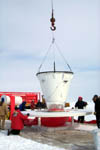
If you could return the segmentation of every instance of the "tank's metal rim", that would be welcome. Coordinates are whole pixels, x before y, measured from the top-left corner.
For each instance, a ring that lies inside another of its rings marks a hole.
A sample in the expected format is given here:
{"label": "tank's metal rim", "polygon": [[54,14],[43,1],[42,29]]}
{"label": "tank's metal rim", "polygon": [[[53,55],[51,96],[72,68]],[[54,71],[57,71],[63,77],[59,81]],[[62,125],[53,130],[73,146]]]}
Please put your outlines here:
{"label": "tank's metal rim", "polygon": [[69,71],[47,71],[43,72],[38,72],[36,75],[36,76],[40,74],[47,73],[64,73],[75,74],[73,72]]}

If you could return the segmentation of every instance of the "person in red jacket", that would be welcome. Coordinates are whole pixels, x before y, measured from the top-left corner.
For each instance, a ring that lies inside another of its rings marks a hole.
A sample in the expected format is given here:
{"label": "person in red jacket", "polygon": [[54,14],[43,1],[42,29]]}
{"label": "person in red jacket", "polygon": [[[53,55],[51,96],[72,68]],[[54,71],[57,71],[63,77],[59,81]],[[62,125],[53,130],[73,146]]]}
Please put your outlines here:
{"label": "person in red jacket", "polygon": [[24,128],[24,120],[27,120],[29,115],[30,114],[24,115],[23,115],[19,109],[20,108],[15,107],[15,110],[12,115],[11,120],[11,130],[8,129],[8,134],[6,135],[14,134],[15,135],[19,135],[21,130]]}
{"label": "person in red jacket", "polygon": [[30,107],[32,111],[33,110],[34,110],[36,106],[35,105],[34,100],[32,100],[31,103]]}

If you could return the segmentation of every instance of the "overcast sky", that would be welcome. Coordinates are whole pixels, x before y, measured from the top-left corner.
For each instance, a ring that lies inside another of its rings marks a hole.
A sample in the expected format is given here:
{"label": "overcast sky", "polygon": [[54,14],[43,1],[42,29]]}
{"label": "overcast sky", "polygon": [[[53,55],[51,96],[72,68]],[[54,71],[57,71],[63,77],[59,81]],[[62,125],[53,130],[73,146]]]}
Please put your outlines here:
{"label": "overcast sky", "polygon": [[[36,92],[41,91],[38,79],[37,80],[36,74],[41,63],[47,51],[52,39],[52,33],[50,30],[51,4],[51,0],[0,0],[0,91],[25,91]],[[91,99],[95,93],[96,94],[100,95],[100,4],[99,0],[54,0],[54,15],[56,19],[56,27],[57,29],[54,34],[56,42],[65,58],[70,65],[74,73],[74,77],[71,83],[67,100],[77,100],[78,96],[82,96],[86,101]],[[58,58],[58,66],[63,69],[65,64],[64,64]],[[50,55],[50,61],[52,58]]]}

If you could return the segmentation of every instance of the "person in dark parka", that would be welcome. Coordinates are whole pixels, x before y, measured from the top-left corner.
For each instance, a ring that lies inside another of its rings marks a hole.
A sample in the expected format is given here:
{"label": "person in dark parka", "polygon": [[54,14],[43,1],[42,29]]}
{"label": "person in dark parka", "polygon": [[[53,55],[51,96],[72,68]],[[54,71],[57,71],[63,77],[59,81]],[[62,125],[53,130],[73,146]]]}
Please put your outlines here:
{"label": "person in dark parka", "polygon": [[23,101],[22,104],[19,105],[20,112],[21,111],[25,111],[25,109],[26,101]]}
{"label": "person in dark parka", "polygon": [[42,107],[42,103],[39,99],[37,105],[36,103],[36,108],[39,109],[43,108]]}
{"label": "person in dark parka", "polygon": [[[87,102],[83,101],[83,98],[82,97],[78,97],[78,100],[75,105],[75,108],[82,109],[84,109],[85,106],[86,108]],[[78,122],[83,123],[84,123],[84,116],[79,116],[78,118]]]}
{"label": "person in dark parka", "polygon": [[98,95],[94,95],[92,101],[93,99],[93,101],[95,104],[95,112],[94,113],[96,116],[97,127],[100,128],[100,97]]}

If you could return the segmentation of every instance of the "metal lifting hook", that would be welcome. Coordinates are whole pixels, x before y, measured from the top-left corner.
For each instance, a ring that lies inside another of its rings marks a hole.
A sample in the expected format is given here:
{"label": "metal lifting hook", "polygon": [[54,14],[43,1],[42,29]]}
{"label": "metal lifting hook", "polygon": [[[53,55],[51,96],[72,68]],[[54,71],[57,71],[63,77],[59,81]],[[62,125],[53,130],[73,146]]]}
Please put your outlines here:
{"label": "metal lifting hook", "polygon": [[56,21],[53,14],[53,8],[52,11],[52,16],[50,20],[51,24],[50,30],[51,29],[53,31],[57,30],[56,29],[55,22]]}
{"label": "metal lifting hook", "polygon": [[56,28],[57,27],[53,26],[49,28],[53,31],[57,30],[56,29]]}

